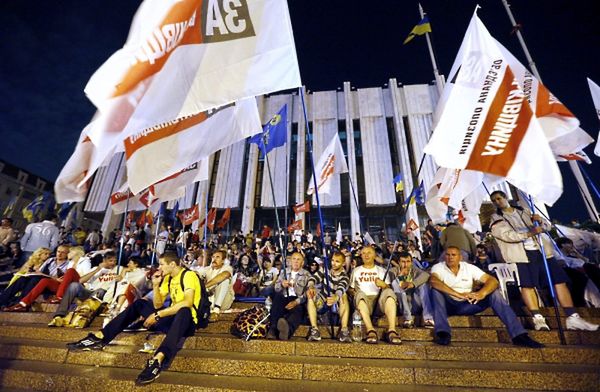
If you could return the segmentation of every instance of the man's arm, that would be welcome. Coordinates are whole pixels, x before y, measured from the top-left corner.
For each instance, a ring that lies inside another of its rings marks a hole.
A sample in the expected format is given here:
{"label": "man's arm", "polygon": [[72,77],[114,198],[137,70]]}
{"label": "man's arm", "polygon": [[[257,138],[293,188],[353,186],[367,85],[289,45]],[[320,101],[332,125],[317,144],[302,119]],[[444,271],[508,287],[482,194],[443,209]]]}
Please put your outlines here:
{"label": "man's arm", "polygon": [[430,286],[435,289],[443,293],[459,298],[466,299],[465,294],[456,291],[439,279],[435,273],[430,275],[429,282]]}
{"label": "man's arm", "polygon": [[223,271],[216,276],[212,279],[210,281],[206,282],[206,289],[210,289],[216,286],[225,280],[231,278],[232,274],[228,271]]}
{"label": "man's arm", "polygon": [[488,274],[484,274],[479,280],[484,284],[479,291],[466,294],[467,299],[472,303],[475,303],[485,298],[492,293],[497,289],[499,284],[497,279],[492,276]]}
{"label": "man's arm", "polygon": [[184,292],[184,298],[183,300],[164,309],[162,309],[157,312],[160,318],[175,315],[180,309],[185,308],[193,308],[195,292],[195,289],[191,288],[187,288]]}

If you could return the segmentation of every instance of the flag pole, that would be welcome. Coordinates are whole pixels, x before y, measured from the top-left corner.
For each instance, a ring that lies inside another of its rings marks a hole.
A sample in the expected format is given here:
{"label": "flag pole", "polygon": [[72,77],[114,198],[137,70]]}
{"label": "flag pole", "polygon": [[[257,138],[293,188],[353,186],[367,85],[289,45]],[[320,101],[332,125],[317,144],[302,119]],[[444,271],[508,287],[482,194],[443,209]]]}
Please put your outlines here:
{"label": "flag pole", "polygon": [[[203,246],[204,253],[203,257],[206,258],[207,252],[207,246],[208,224],[208,214],[209,200],[210,180],[207,184],[206,196],[205,201],[205,209],[204,230],[204,248]],[[205,263],[208,260],[204,259]]]}
{"label": "flag pole", "polygon": [[[502,2],[509,18],[514,31],[515,31],[530,68],[535,77],[539,80],[540,84],[542,81],[540,74],[534,62],[526,44],[520,29],[521,26],[517,24],[508,2],[508,0],[502,0]],[[569,161],[569,165],[574,176],[580,188],[580,192],[583,199],[592,207],[590,211],[588,207],[588,213],[591,219],[596,222],[600,222],[597,210],[593,201],[589,200],[591,197],[587,184],[582,180],[580,167],[573,161]]]}
{"label": "flag pole", "polygon": [[[269,180],[275,213],[275,222],[279,241],[279,245],[283,256],[283,246],[281,230],[280,222],[275,193],[270,167],[268,156],[266,149],[267,139],[267,135],[263,133],[262,137],[263,139],[262,147]],[[284,272],[284,278],[286,278],[286,261],[284,258],[282,261],[282,269]],[[287,180],[287,174],[286,177]]]}
{"label": "flag pole", "polygon": [[[439,72],[436,58],[433,47],[432,40],[430,31],[425,33],[425,34],[431,60],[433,68],[433,71],[436,82],[437,89],[440,97],[441,97],[443,90],[445,82],[444,78]],[[425,18],[426,13],[424,12],[423,8],[419,2],[419,11],[421,19]]]}
{"label": "flag pole", "polygon": [[160,218],[162,207],[162,205],[159,209],[156,225],[155,232],[155,236],[154,240],[153,251],[151,261],[151,266],[155,265],[154,264],[156,254],[158,239],[158,235],[160,224]]}
{"label": "flag pole", "polygon": [[[314,192],[315,198],[317,203],[317,207],[319,222],[321,228],[320,233],[320,248],[322,249],[323,253],[326,289],[328,298],[331,294],[331,289],[329,281],[329,262],[327,254],[325,250],[324,232],[325,230],[319,196],[316,172],[315,171],[314,156],[312,138],[311,132],[308,119],[306,103],[305,102],[304,88],[300,86],[299,91],[302,104],[306,130],[306,138],[308,142],[310,160],[312,172]],[[334,327],[332,322],[333,316],[333,308],[328,306],[328,310],[331,329],[331,338],[335,338]]]}
{"label": "flag pole", "polygon": [[[124,243],[125,238],[124,238],[127,219],[129,205],[130,195],[131,197],[131,192],[129,188],[127,188],[128,195],[127,196],[123,222],[122,225],[120,244],[118,258],[117,269],[116,274],[119,275],[122,262]],[[113,299],[115,295],[117,287],[116,281],[115,283],[113,293]]]}

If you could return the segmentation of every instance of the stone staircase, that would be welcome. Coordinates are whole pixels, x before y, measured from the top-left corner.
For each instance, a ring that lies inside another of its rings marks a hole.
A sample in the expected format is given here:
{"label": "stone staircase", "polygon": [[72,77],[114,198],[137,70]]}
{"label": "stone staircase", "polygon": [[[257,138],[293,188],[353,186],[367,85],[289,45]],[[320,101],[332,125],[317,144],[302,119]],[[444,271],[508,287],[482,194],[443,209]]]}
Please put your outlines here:
{"label": "stone staircase", "polygon": [[[222,314],[221,319],[187,340],[175,359],[156,382],[143,388],[147,390],[176,391],[211,390],[250,391],[368,391],[466,391],[509,390],[600,391],[600,332],[566,332],[567,346],[560,346],[557,331],[531,332],[531,336],[548,345],[540,350],[513,347],[499,319],[489,311],[481,315],[452,317],[453,344],[444,348],[431,343],[431,330],[422,328],[400,329],[403,345],[393,346],[381,342],[375,346],[362,343],[343,344],[329,338],[330,327],[321,327],[323,340],[319,342],[306,342],[307,326],[301,327],[290,341],[253,340],[245,342],[229,334],[229,327],[236,314]],[[35,313],[0,313],[0,389],[10,391],[38,390],[53,391],[119,391],[140,390],[132,383],[150,354],[137,352],[146,341],[158,346],[161,336],[144,332],[122,334],[102,352],[69,352],[65,347],[66,342],[75,341],[86,335],[88,331],[65,328],[47,328],[54,306],[42,304]],[[600,309],[580,309],[580,314],[593,322],[600,322]],[[89,330],[97,330],[102,322],[97,319]],[[380,320],[379,335],[384,331],[385,323]],[[235,304],[237,310],[251,305]],[[553,329],[555,321],[547,318]]]}

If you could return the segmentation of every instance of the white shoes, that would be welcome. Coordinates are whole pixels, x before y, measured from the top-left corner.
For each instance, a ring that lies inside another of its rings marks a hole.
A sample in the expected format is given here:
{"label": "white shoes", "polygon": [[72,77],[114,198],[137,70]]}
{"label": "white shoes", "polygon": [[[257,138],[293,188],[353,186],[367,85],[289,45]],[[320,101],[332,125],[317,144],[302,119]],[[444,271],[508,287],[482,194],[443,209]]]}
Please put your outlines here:
{"label": "white shoes", "polygon": [[[545,318],[540,314],[537,314],[533,316],[532,320],[534,325],[534,329],[537,331],[545,330],[546,331],[550,331],[550,329],[546,322]],[[569,325],[567,320],[567,326]]]}
{"label": "white shoes", "polygon": [[593,331],[597,331],[600,326],[589,322],[580,317],[578,313],[574,313],[566,319],[566,324],[567,330],[578,330]]}

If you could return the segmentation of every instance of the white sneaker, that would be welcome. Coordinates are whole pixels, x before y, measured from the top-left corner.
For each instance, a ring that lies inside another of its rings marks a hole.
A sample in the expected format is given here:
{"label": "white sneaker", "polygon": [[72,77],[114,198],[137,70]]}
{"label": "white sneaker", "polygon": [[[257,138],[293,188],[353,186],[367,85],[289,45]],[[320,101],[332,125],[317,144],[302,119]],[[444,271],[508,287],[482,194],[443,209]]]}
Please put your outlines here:
{"label": "white sneaker", "polygon": [[566,326],[568,330],[579,330],[594,331],[598,330],[600,326],[589,322],[580,317],[578,313],[574,313],[566,319]]}
{"label": "white sneaker", "polygon": [[546,331],[550,331],[550,329],[546,322],[545,318],[540,314],[537,314],[533,316],[532,320],[534,325],[534,329],[537,331],[545,330]]}

